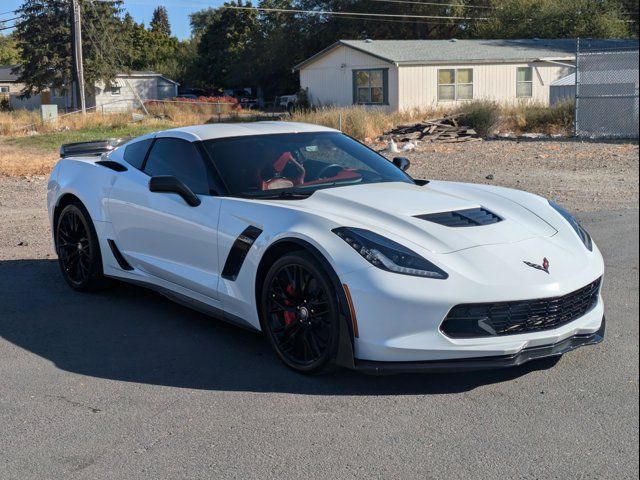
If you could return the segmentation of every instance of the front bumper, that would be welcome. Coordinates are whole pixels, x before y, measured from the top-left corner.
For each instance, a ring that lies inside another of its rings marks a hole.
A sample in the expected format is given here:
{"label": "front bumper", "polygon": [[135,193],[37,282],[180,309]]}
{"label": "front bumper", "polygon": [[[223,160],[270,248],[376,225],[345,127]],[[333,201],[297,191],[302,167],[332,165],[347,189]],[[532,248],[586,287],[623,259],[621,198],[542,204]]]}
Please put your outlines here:
{"label": "front bumper", "polygon": [[355,370],[366,374],[377,375],[404,373],[427,372],[433,373],[444,372],[455,372],[496,369],[519,366],[534,360],[560,356],[582,346],[598,344],[604,340],[606,320],[603,315],[600,329],[594,333],[586,334],[578,334],[551,345],[526,348],[515,354],[487,357],[468,358],[440,361],[394,362],[386,362],[362,360],[355,360]]}

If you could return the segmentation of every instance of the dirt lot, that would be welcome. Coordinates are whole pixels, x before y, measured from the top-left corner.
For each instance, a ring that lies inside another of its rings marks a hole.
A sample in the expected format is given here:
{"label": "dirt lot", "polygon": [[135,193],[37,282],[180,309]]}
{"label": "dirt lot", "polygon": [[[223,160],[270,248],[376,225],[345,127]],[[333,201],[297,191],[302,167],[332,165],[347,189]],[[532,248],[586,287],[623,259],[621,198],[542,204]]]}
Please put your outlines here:
{"label": "dirt lot", "polygon": [[595,211],[603,209],[638,208],[638,143],[603,143],[571,141],[528,141],[498,140],[481,142],[457,144],[437,144],[407,155],[412,161],[410,172],[414,178],[427,178],[499,185],[530,191],[557,201],[573,211]]}

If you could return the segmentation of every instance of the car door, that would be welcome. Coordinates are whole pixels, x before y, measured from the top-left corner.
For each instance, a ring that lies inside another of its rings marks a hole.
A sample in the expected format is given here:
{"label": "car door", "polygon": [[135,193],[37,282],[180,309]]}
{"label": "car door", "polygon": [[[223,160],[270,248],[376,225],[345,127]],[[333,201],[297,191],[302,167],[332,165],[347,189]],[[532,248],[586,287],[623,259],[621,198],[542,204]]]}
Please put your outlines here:
{"label": "car door", "polygon": [[[217,227],[221,202],[212,172],[212,167],[202,156],[195,143],[181,138],[165,137],[153,140],[149,150],[142,161],[127,158],[127,150],[123,157],[131,164],[140,163],[139,169],[130,169],[127,175],[118,177],[110,193],[108,207],[118,248],[132,266],[150,275],[214,299],[218,298],[217,291],[219,275]],[[190,188],[199,198],[201,202],[198,206],[190,206],[178,193],[150,192],[148,183],[152,177],[161,175],[175,176]],[[145,152],[144,148],[138,146],[137,151]]]}

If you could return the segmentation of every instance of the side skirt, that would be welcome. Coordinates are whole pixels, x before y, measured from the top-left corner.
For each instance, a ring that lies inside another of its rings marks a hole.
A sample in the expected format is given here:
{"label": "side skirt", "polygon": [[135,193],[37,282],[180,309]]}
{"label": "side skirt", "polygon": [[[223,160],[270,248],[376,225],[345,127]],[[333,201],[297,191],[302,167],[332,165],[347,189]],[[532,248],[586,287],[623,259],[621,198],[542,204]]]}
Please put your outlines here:
{"label": "side skirt", "polygon": [[243,319],[234,315],[230,314],[219,308],[215,307],[194,299],[190,297],[173,291],[165,287],[155,285],[151,283],[133,279],[113,276],[112,278],[128,283],[149,289],[158,292],[172,301],[181,305],[209,316],[217,320],[221,320],[252,332],[258,333],[261,332],[251,324]]}

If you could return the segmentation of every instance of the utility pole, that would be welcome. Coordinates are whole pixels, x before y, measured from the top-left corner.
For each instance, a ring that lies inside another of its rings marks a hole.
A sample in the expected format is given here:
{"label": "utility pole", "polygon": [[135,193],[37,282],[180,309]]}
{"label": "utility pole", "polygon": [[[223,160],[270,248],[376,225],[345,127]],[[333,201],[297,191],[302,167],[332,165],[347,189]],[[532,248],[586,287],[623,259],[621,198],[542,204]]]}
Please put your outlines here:
{"label": "utility pole", "polygon": [[81,24],[81,16],[79,0],[71,0],[72,4],[72,15],[73,19],[72,40],[74,59],[74,73],[77,93],[75,105],[76,109],[79,107],[83,114],[86,114],[85,89],[83,66],[82,41]]}

